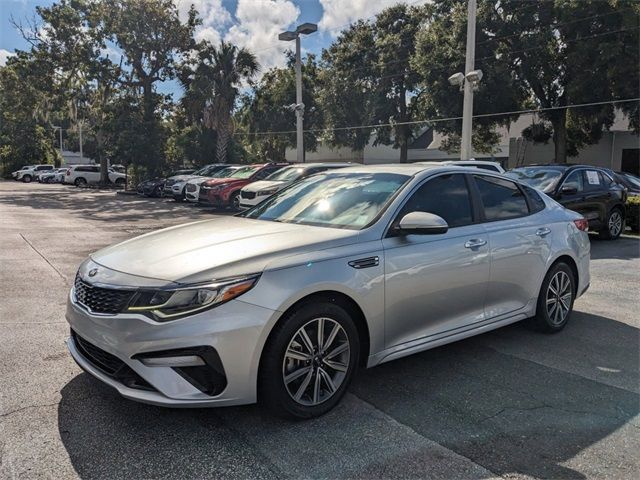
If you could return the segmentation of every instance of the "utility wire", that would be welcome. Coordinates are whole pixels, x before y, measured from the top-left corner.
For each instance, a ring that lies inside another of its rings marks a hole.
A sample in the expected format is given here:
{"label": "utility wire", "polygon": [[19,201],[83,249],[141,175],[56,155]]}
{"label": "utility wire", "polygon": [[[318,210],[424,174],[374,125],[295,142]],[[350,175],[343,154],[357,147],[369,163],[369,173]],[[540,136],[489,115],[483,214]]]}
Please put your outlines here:
{"label": "utility wire", "polygon": [[[558,106],[502,112],[481,114],[473,115],[473,118],[487,118],[499,116],[509,116],[558,110],[576,108],[580,108],[612,104],[618,104],[636,102],[640,102],[640,97],[627,99],[595,102],[576,104],[572,104],[564,106]],[[461,120],[462,116],[440,118],[412,121],[374,124],[357,126],[334,127],[309,129],[303,131],[306,133],[362,129],[403,126],[408,125],[416,125],[447,122]],[[294,134],[297,130],[289,130],[287,131],[240,132],[233,133],[236,135],[242,135],[246,136],[259,135]]]}

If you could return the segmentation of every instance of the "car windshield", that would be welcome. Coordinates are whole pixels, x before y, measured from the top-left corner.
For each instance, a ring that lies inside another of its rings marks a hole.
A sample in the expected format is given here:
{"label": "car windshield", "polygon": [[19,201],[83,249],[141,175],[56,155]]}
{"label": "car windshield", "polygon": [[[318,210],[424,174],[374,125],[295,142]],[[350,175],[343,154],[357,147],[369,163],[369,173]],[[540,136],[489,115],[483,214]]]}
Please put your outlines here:
{"label": "car windshield", "polygon": [[205,166],[193,172],[193,175],[206,175],[206,173],[213,167],[209,166]]}
{"label": "car windshield", "polygon": [[238,168],[232,167],[228,167],[221,170],[220,170],[213,175],[214,178],[224,178],[228,177],[234,172],[239,169]]}
{"label": "car windshield", "polygon": [[359,230],[370,224],[385,207],[392,197],[410,177],[402,174],[384,173],[343,173],[330,175],[324,174],[307,177],[276,194],[242,215],[248,218],[279,222]]}
{"label": "car windshield", "polygon": [[630,174],[625,173],[621,173],[623,174],[620,174],[626,181],[637,188],[640,188],[640,178],[634,176]]}
{"label": "car windshield", "polygon": [[269,176],[264,180],[273,181],[291,181],[295,180],[300,177],[304,173],[304,169],[299,167],[288,167],[277,171]]}
{"label": "car windshield", "polygon": [[244,167],[238,169],[230,175],[229,174],[229,178],[233,178],[246,179],[250,177],[256,172],[257,172],[260,167]]}
{"label": "car windshield", "polygon": [[529,168],[526,167],[522,168],[518,168],[508,171],[507,175],[542,191],[546,192],[551,191],[562,175],[562,171],[558,169],[531,167]]}

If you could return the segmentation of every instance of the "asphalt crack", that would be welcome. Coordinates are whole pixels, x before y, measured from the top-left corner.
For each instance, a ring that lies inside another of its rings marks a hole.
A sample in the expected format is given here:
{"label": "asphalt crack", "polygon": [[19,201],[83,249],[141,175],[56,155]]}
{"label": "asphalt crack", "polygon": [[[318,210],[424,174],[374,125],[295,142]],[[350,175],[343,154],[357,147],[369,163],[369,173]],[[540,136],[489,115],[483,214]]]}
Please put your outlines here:
{"label": "asphalt crack", "polygon": [[38,249],[21,233],[19,235],[45,262],[63,279],[66,284],[69,284],[67,277],[60,272]]}
{"label": "asphalt crack", "polygon": [[37,408],[43,408],[47,407],[56,406],[60,403],[58,402],[53,402],[55,403],[46,404],[42,404],[30,405],[18,408],[2,414],[0,414],[0,418],[5,418],[21,411]]}

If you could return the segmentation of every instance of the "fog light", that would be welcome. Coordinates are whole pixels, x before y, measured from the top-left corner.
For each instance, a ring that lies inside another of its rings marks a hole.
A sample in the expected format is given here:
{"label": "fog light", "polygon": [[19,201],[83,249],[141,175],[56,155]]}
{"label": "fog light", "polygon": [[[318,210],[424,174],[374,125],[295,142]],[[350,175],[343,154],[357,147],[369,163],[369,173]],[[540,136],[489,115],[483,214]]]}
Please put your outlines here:
{"label": "fog light", "polygon": [[196,355],[186,355],[184,356],[163,357],[151,358],[140,358],[140,360],[146,367],[188,367],[205,365],[205,361],[200,357]]}

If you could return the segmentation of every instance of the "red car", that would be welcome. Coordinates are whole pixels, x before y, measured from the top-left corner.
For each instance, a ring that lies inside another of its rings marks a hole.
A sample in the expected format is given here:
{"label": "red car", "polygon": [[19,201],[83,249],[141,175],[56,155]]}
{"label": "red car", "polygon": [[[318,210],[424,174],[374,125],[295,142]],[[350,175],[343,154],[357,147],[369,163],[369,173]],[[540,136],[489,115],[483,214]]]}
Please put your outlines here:
{"label": "red car", "polygon": [[199,203],[219,207],[229,207],[235,209],[239,209],[240,203],[240,190],[246,185],[252,182],[265,179],[269,175],[282,168],[289,165],[288,163],[269,163],[250,165],[236,170],[231,176],[223,178],[213,178],[202,183],[200,187],[199,198]]}

